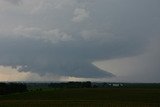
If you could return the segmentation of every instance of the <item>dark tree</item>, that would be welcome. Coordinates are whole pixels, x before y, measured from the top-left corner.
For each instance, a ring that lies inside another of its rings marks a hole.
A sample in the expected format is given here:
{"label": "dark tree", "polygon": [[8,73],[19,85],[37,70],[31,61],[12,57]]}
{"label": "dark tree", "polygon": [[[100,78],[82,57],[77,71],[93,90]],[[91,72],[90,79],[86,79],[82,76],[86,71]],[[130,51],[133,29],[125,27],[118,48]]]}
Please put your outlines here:
{"label": "dark tree", "polygon": [[18,83],[0,83],[0,95],[3,95],[12,93],[23,92],[27,91],[27,87],[26,84]]}

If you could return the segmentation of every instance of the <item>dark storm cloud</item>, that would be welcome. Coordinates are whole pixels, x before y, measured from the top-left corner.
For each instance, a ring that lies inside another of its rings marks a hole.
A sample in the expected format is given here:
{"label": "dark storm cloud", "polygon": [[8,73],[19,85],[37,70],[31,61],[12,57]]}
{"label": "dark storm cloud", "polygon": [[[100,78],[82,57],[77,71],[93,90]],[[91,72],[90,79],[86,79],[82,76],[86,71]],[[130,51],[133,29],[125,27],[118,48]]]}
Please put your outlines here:
{"label": "dark storm cloud", "polygon": [[[70,45],[66,44],[55,44],[56,46],[46,43],[29,39],[2,39],[0,48],[1,46],[1,50],[2,48],[0,56],[1,59],[0,64],[6,66],[4,65],[9,65],[15,67],[18,65],[22,65],[22,66],[21,70],[25,71],[29,71],[38,72],[43,75],[46,72],[50,72],[64,76],[86,77],[99,77],[112,76],[112,74],[99,69],[92,65],[90,61],[87,61],[87,57],[91,53],[88,53],[84,51],[79,49],[84,47],[71,46],[75,44]],[[3,45],[4,46],[6,47],[4,49]]]}
{"label": "dark storm cloud", "polygon": [[[53,0],[39,1],[34,0],[29,3],[35,2],[35,6],[29,8],[29,13],[23,13],[19,10],[12,12],[12,11],[5,14],[7,18],[5,19],[1,19],[2,22],[7,21],[3,24],[9,28],[8,29],[8,33],[1,31],[0,44],[0,65],[17,67],[15,66],[23,66],[18,70],[36,72],[41,74],[48,73],[53,73],[57,75],[65,76],[82,77],[89,78],[110,77],[114,76],[114,74],[100,69],[93,65],[92,63],[96,61],[114,59],[118,58],[129,57],[139,55],[145,53],[145,49],[148,47],[150,39],[158,32],[160,18],[159,7],[159,0],[153,0],[155,1],[147,0],[132,1],[124,0],[117,1],[107,0],[99,0],[101,1],[93,0],[84,1],[70,0],[62,0],[61,2],[57,0]],[[16,4],[20,2],[19,0],[7,0]],[[27,10],[24,3],[28,1],[22,1],[24,2],[21,8],[25,7],[26,11]],[[19,15],[13,18],[13,14]],[[13,28],[8,27],[12,23]],[[21,25],[17,27],[17,23]]]}
{"label": "dark storm cloud", "polygon": [[[58,43],[54,44],[37,40],[24,38],[25,39],[19,38],[1,38],[0,43],[1,52],[0,53],[0,64],[6,66],[11,66],[15,67],[19,65],[23,67],[19,70],[26,71],[28,71],[37,72],[41,74],[48,72],[54,73],[58,75],[65,76],[84,77],[93,78],[113,76],[113,74],[109,73],[98,68],[91,64],[94,61],[98,60],[102,60],[116,58],[130,56],[138,54],[142,48],[141,43],[136,43],[138,44],[137,46],[133,46],[132,38],[128,41],[116,41],[116,43],[113,42],[109,43],[103,42],[105,43],[97,43],[96,41],[92,41],[92,43],[87,42],[82,40],[80,41],[62,43]],[[138,51],[138,53],[136,52],[134,51]],[[111,44],[114,43],[114,45]]]}

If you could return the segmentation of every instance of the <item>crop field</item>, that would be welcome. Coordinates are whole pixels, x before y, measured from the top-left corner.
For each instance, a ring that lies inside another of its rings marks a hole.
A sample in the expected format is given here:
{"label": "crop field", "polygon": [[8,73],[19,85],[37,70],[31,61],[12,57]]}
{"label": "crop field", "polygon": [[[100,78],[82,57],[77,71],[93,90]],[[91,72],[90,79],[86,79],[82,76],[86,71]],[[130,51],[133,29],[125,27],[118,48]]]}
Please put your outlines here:
{"label": "crop field", "polygon": [[96,88],[87,89],[83,88],[85,89],[56,89],[40,90],[30,91],[22,93],[20,93],[5,95],[0,96],[0,107],[160,107],[160,89],[143,89],[119,88],[108,89],[102,88],[104,89]]}

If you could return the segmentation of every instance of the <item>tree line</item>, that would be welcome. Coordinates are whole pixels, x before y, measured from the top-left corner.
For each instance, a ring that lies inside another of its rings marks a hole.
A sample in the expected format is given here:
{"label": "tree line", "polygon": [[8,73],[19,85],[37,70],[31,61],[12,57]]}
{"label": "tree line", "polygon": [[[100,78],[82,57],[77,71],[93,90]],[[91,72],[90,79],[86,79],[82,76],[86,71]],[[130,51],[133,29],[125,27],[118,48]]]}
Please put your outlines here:
{"label": "tree line", "polygon": [[12,93],[23,92],[27,91],[27,85],[22,83],[0,83],[0,95],[11,94]]}
{"label": "tree line", "polygon": [[74,82],[60,83],[50,83],[48,86],[51,88],[92,88],[92,83],[88,81],[89,82]]}
{"label": "tree line", "polygon": [[40,90],[48,88],[150,88],[148,89],[153,88],[160,89],[160,83],[104,83],[106,82],[102,83],[99,83],[87,81],[88,82],[67,82],[51,83],[0,83],[0,95],[4,95],[14,93],[24,92],[28,91],[35,90],[39,89]]}

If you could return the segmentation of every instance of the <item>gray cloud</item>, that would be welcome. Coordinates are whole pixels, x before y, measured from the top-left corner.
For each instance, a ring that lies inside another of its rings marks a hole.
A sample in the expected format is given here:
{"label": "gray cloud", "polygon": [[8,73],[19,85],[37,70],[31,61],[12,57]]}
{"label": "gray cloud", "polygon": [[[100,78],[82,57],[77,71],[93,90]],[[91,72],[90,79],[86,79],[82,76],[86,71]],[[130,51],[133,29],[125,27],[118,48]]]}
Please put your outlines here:
{"label": "gray cloud", "polygon": [[10,3],[14,5],[18,5],[22,4],[22,0],[3,0]]}
{"label": "gray cloud", "polygon": [[136,56],[145,53],[146,48],[149,46],[150,40],[158,32],[159,24],[158,22],[160,18],[158,0],[153,1],[147,0],[134,1],[122,0],[120,1],[104,0],[99,1],[95,0],[60,0],[62,1],[56,0],[35,0],[31,1],[9,0],[8,1],[14,4],[18,4],[23,1],[23,5],[13,11],[11,10],[6,11],[6,13],[0,13],[2,16],[0,19],[1,24],[0,27],[1,31],[0,32],[0,65],[7,66],[11,66],[15,67],[19,65],[23,67],[19,70],[26,71],[30,71],[42,74],[51,73],[62,76],[67,76],[91,78],[110,77],[114,76],[114,74],[100,69],[93,65],[92,63],[96,61],[102,60],[106,60],[127,57]]}
{"label": "gray cloud", "polygon": [[[85,77],[99,77],[112,76],[112,74],[103,71],[93,66],[90,61],[87,61],[87,56],[89,56],[87,52],[83,52],[83,50],[79,49],[84,47],[71,46],[75,44],[66,44],[68,43],[62,44],[51,44],[42,42],[35,40],[24,38],[26,39],[1,39],[1,45],[2,43],[1,48],[2,49],[1,54],[1,65],[9,65],[15,67],[18,65],[22,66],[21,70],[25,71],[29,71],[38,72],[41,74],[43,74],[47,72],[50,72],[64,76],[68,76]],[[3,46],[4,44],[5,48]]]}

